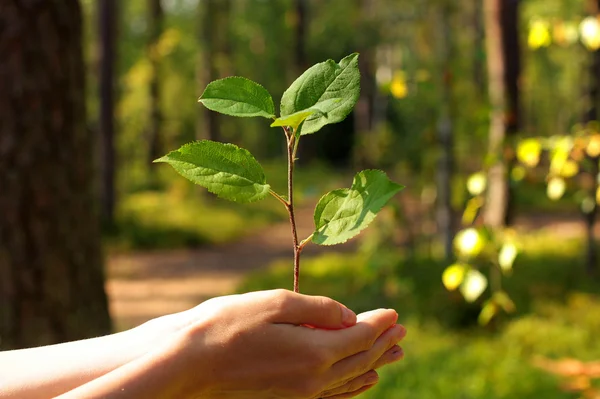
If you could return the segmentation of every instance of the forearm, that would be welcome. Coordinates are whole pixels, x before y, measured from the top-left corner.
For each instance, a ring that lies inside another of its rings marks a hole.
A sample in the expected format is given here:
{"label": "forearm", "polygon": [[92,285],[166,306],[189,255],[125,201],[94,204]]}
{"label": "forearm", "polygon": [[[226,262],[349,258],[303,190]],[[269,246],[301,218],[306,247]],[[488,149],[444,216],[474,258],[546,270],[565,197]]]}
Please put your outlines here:
{"label": "forearm", "polygon": [[181,340],[173,339],[168,343],[102,376],[58,397],[57,399],[132,399],[142,398],[167,399],[175,398],[182,399],[198,397],[198,389],[202,384],[205,388],[204,392],[208,393],[208,384],[203,383],[203,378],[206,374],[201,369],[202,365],[194,365],[194,380],[187,381],[185,376],[189,376],[189,361]]}
{"label": "forearm", "polygon": [[59,395],[100,377],[147,353],[158,345],[159,338],[172,329],[168,323],[164,323],[157,319],[136,328],[124,332],[97,338],[36,348],[4,352],[0,352],[0,399],[16,398],[23,399],[46,398]]}

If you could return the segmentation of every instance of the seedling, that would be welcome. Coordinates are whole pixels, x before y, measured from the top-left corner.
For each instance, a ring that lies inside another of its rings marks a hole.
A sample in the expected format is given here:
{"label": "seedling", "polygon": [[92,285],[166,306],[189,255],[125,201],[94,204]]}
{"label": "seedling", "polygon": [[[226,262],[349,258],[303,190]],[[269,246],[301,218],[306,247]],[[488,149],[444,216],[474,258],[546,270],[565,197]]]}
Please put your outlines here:
{"label": "seedling", "polygon": [[357,235],[371,222],[386,203],[404,187],[389,180],[384,172],[377,170],[365,170],[356,174],[351,188],[340,189],[329,192],[318,201],[314,214],[315,230],[310,236],[299,242],[297,234],[294,209],[293,176],[299,142],[304,136],[315,133],[326,125],[340,122],[346,118],[356,104],[360,90],[360,75],[358,67],[358,53],[343,58],[338,64],[331,60],[316,64],[303,73],[283,94],[280,107],[280,117],[276,117],[273,99],[264,86],[242,77],[229,77],[211,82],[206,88],[199,101],[210,110],[237,117],[262,117],[273,120],[270,127],[281,127],[287,140],[288,186],[287,195],[275,192],[267,182],[263,168],[250,152],[232,144],[203,140],[187,144],[155,161],[169,163],[178,173],[222,198],[243,203],[261,200],[270,195],[283,204],[289,214],[294,252],[294,291],[299,293],[300,254],[309,241],[319,245],[333,245],[343,243]]}

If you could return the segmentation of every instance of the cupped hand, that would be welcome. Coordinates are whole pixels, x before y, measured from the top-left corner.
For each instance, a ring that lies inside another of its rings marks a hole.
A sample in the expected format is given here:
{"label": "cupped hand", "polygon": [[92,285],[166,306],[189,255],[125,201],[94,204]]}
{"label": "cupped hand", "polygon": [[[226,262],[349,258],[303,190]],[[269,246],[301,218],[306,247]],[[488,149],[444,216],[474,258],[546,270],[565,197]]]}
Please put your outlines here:
{"label": "cupped hand", "polygon": [[175,363],[177,379],[178,397],[198,397],[232,399],[254,397],[263,399],[276,398],[350,398],[373,386],[379,379],[374,369],[402,358],[402,350],[396,345],[407,333],[402,326],[396,325],[397,315],[396,311],[380,309],[357,316],[344,306],[328,298],[302,295],[284,290],[274,290],[211,299],[188,312],[185,321],[170,352],[179,360]]}

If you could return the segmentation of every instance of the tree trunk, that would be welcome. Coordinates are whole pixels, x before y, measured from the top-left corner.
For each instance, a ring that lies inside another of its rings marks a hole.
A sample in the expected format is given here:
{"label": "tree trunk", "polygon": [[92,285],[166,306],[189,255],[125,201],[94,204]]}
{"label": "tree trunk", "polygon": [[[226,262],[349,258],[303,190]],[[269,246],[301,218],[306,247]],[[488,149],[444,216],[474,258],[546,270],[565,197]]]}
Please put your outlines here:
{"label": "tree trunk", "polygon": [[[591,176],[590,180],[592,183],[589,190],[589,195],[593,201],[593,206],[584,216],[586,228],[587,243],[586,256],[586,270],[588,274],[592,275],[598,272],[598,260],[594,228],[598,211],[598,205],[596,201],[596,193],[598,189],[598,178],[600,171],[599,165],[600,157],[588,157],[591,167],[589,172]],[[585,122],[598,121],[600,102],[600,50],[596,50],[592,56],[592,63],[590,69],[589,104],[589,109],[587,109],[584,118]],[[596,0],[594,5],[596,8],[595,12],[600,12],[600,0]]]}
{"label": "tree trunk", "polygon": [[[148,55],[151,65],[152,74],[150,84],[150,117],[148,141],[149,142],[148,165],[152,165],[152,162],[162,154],[161,131],[161,124],[162,118],[160,104],[160,56],[157,52],[156,47],[162,34],[164,16],[161,4],[161,0],[149,0],[148,6],[149,10],[150,32],[148,44]],[[150,173],[154,175],[155,168],[149,167]]]}
{"label": "tree trunk", "polygon": [[511,192],[509,173],[514,163],[514,153],[511,142],[520,128],[519,96],[518,83],[520,72],[520,51],[518,31],[518,12],[519,0],[485,0],[484,6],[486,31],[486,42],[490,104],[491,108],[489,142],[489,153],[493,163],[489,170],[487,203],[484,212],[485,223],[493,227],[500,227],[512,224],[514,213],[513,196]]}
{"label": "tree trunk", "polygon": [[[199,86],[199,93],[202,93],[209,83],[218,78],[217,58],[218,56],[217,45],[218,39],[216,36],[217,29],[224,29],[224,27],[220,27],[217,20],[219,11],[218,0],[204,0],[199,3],[200,24],[199,33],[199,50],[198,69],[197,74]],[[197,138],[218,141],[220,137],[219,114],[209,110],[205,107],[201,107],[198,117],[197,126]]]}
{"label": "tree trunk", "polygon": [[[294,63],[292,70],[294,75],[290,77],[290,82],[294,80],[304,72],[308,67],[308,61],[306,51],[306,44],[308,25],[308,0],[294,0],[295,24],[294,28],[295,34],[295,43],[293,59]],[[318,140],[312,139],[300,141],[299,158],[299,162],[306,165],[315,159],[318,146]]]}
{"label": "tree trunk", "polygon": [[78,0],[1,0],[0,5],[0,144],[0,215],[0,345],[2,349],[22,348],[90,337],[111,332],[104,284],[98,219],[94,203],[92,150],[93,138],[87,131],[85,123],[84,69],[81,42],[82,17]]}
{"label": "tree trunk", "polygon": [[115,30],[116,20],[115,16],[116,6],[115,0],[99,0],[99,19],[98,23],[100,43],[100,80],[99,84],[100,96],[100,113],[99,117],[100,137],[100,162],[102,174],[101,183],[101,194],[102,202],[101,206],[102,218],[105,224],[112,225],[116,200],[115,187],[115,157],[114,134],[114,77],[115,55]]}
{"label": "tree trunk", "polygon": [[473,15],[472,24],[473,22],[473,37],[474,41],[473,45],[474,49],[473,64],[473,76],[476,92],[480,100],[483,100],[486,92],[485,83],[485,59],[484,55],[485,37],[485,33],[483,21],[483,12],[482,8],[483,4],[483,0],[474,0]]}
{"label": "tree trunk", "polygon": [[450,19],[453,6],[445,1],[441,14],[441,50],[443,58],[442,62],[443,68],[442,96],[441,113],[438,126],[438,138],[441,149],[441,155],[438,161],[437,176],[437,181],[438,190],[436,216],[438,231],[443,245],[445,258],[449,261],[453,256],[453,233],[451,191],[451,184],[454,165],[453,142],[453,124],[452,71],[451,64],[453,53],[453,45],[451,35]]}
{"label": "tree trunk", "polygon": [[[356,142],[355,149],[355,162],[357,167],[362,168],[367,168],[374,167],[373,162],[369,153],[367,143],[373,128],[373,120],[374,98],[376,88],[375,75],[375,49],[367,45],[360,49],[359,66],[361,77],[361,89],[359,97],[353,113]],[[373,12],[374,4],[369,0],[358,0],[358,6],[360,10],[359,19],[357,23],[357,29],[361,29],[360,24],[365,19],[370,22]]]}
{"label": "tree trunk", "polygon": [[308,65],[306,54],[306,41],[308,24],[307,17],[308,0],[295,0],[294,5],[296,17],[295,20],[295,33],[296,41],[294,57],[295,63],[296,76],[299,76],[307,69]]}

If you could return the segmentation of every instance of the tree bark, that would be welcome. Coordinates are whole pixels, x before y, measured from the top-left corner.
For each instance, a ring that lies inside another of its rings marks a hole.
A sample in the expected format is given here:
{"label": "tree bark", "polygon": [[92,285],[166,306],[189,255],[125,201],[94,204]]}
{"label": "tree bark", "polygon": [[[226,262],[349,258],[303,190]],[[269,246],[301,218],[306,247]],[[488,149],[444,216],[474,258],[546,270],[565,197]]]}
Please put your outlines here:
{"label": "tree bark", "polygon": [[104,284],[98,219],[94,202],[92,149],[93,139],[85,127],[84,69],[81,42],[82,16],[78,0],[3,0],[0,4],[0,142],[0,215],[0,349],[10,349],[49,344],[95,336],[110,332],[110,322]]}
{"label": "tree bark", "polygon": [[[218,39],[216,36],[217,29],[224,29],[224,27],[220,27],[217,20],[219,12],[219,8],[218,0],[204,0],[199,3],[200,24],[199,33],[199,50],[198,68],[197,72],[199,87],[199,93],[202,93],[209,83],[218,78],[219,74],[217,63],[218,52],[217,47]],[[198,117],[197,124],[197,138],[219,141],[221,135],[220,130],[218,113],[209,110],[205,107],[201,107]]]}
{"label": "tree bark", "polygon": [[453,126],[452,69],[451,64],[453,53],[453,44],[451,36],[450,19],[453,7],[449,2],[445,2],[441,11],[441,17],[440,32],[441,36],[442,68],[443,72],[441,113],[438,125],[438,138],[441,149],[441,155],[438,161],[437,176],[437,184],[438,190],[436,216],[438,231],[443,245],[445,258],[450,261],[453,256],[453,228],[451,196],[451,184],[454,166],[453,139]]}
{"label": "tree bark", "polygon": [[[596,201],[596,193],[598,189],[598,178],[600,171],[599,165],[600,157],[587,157],[591,166],[589,171],[591,184],[589,191],[589,195],[593,201],[593,207],[586,213],[584,213],[584,218],[586,229],[587,244],[586,253],[586,271],[591,275],[598,273],[598,258],[596,244],[596,240],[594,228],[598,212],[598,205]],[[584,117],[584,122],[598,121],[600,104],[600,50],[596,50],[592,55],[592,61],[590,69],[589,102],[589,107],[586,111]],[[596,9],[596,13],[600,11],[600,0],[596,0],[594,5]]]}
{"label": "tree bark", "polygon": [[484,7],[486,31],[486,40],[488,75],[488,88],[491,108],[489,142],[489,154],[493,162],[488,174],[488,190],[487,201],[484,213],[485,223],[493,227],[501,227],[511,224],[514,216],[514,204],[509,174],[514,162],[514,155],[511,142],[520,127],[519,93],[518,84],[520,72],[520,51],[518,31],[518,12],[519,0],[485,0]]}
{"label": "tree bark", "polygon": [[303,73],[308,68],[308,63],[306,53],[306,41],[308,25],[307,16],[308,0],[295,0],[294,6],[296,15],[295,26],[295,35],[296,39],[294,59],[295,63],[296,77]]}
{"label": "tree bark", "polygon": [[[373,121],[374,99],[376,87],[375,76],[375,50],[369,46],[365,46],[360,49],[359,66],[361,74],[361,89],[359,97],[353,113],[355,134],[358,145],[355,145],[355,155],[354,155],[356,166],[360,168],[369,168],[374,167],[370,154],[365,150],[367,141],[373,128]],[[374,4],[369,0],[358,0],[358,5],[360,12],[356,25],[357,29],[361,29],[360,23],[365,19],[369,21],[372,17]]]}
{"label": "tree bark", "polygon": [[[295,34],[295,44],[293,58],[294,64],[292,70],[294,75],[290,77],[290,82],[294,80],[304,72],[308,67],[308,62],[306,48],[308,25],[308,14],[309,0],[294,0],[295,24],[294,28]],[[299,163],[306,165],[311,163],[316,157],[317,149],[319,144],[317,140],[311,138],[310,140],[303,140],[300,142],[299,155]]]}
{"label": "tree bark", "polygon": [[99,0],[98,24],[100,43],[100,80],[99,84],[100,106],[99,122],[100,138],[100,164],[102,173],[101,184],[101,204],[102,218],[105,224],[112,225],[116,200],[115,183],[114,110],[114,82],[115,48],[116,5],[115,0]]}
{"label": "tree bark", "polygon": [[473,13],[473,37],[474,41],[473,46],[474,50],[473,55],[473,76],[476,92],[480,99],[483,100],[486,92],[485,83],[485,59],[484,55],[485,37],[485,33],[483,19],[483,0],[474,0]]}
{"label": "tree bark", "polygon": [[[150,61],[152,72],[150,83],[150,117],[148,141],[149,145],[148,160],[148,165],[152,165],[153,161],[162,155],[161,128],[162,117],[160,103],[160,56],[157,52],[156,48],[163,31],[163,24],[164,16],[161,4],[161,0],[149,0],[148,6],[150,26],[150,32],[148,44],[148,56]],[[153,174],[156,169],[150,166],[150,173]]]}

